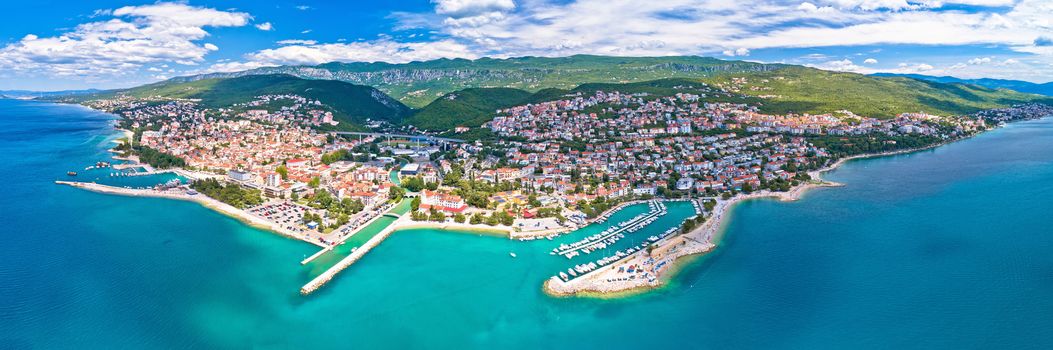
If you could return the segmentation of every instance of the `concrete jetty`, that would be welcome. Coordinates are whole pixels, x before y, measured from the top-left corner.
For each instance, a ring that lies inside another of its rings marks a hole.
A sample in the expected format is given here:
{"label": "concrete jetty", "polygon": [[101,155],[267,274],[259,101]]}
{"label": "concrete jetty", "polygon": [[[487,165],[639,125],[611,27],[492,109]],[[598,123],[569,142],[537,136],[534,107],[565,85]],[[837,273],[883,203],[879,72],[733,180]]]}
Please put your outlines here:
{"label": "concrete jetty", "polygon": [[388,237],[393,232],[399,227],[398,222],[405,219],[405,215],[389,225],[349,255],[327,270],[306,284],[301,289],[301,294],[306,295],[315,291],[333,278],[338,273],[350,266]]}
{"label": "concrete jetty", "polygon": [[332,250],[333,247],[327,247],[320,250],[314,254],[308,257],[301,261],[301,265],[304,265],[310,262],[324,254]]}

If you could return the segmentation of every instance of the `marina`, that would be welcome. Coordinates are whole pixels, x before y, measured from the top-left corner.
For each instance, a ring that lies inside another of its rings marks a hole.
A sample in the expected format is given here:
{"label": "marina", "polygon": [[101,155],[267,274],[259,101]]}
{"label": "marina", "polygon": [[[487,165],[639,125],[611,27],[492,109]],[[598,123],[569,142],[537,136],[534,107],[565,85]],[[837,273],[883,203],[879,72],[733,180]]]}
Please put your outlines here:
{"label": "marina", "polygon": [[[654,244],[679,232],[682,228],[682,224],[669,228],[658,234],[651,235],[641,242],[625,249],[618,250],[611,254],[590,262],[577,264],[570,268],[565,272],[559,272],[552,278],[557,278],[565,282],[567,282],[603,267],[607,266],[631,256],[635,253],[645,250],[650,245]],[[641,215],[654,215],[650,212]],[[659,201],[658,205],[663,207],[664,212],[664,206]]]}
{"label": "marina", "polygon": [[558,247],[553,249],[551,255],[561,255],[569,259],[581,254],[589,254],[594,251],[606,248],[623,238],[625,233],[632,233],[653,222],[659,217],[666,214],[666,206],[660,201],[655,200],[648,202],[649,211],[626,221],[620,223],[597,234],[585,238],[579,241],[568,244],[562,244]]}

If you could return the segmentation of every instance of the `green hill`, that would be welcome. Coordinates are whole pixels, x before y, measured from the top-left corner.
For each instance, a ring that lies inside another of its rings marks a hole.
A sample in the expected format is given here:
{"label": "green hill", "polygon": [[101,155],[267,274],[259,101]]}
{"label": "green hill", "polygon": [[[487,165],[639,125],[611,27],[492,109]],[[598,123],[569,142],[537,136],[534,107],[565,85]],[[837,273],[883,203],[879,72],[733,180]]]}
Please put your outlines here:
{"label": "green hill", "polygon": [[[1025,102],[1040,102],[1053,104],[1053,98],[1002,89],[997,90],[964,84],[948,84],[896,77],[879,77],[848,73],[832,72],[809,68],[791,66],[772,71],[719,74],[709,78],[675,78],[622,84],[602,83],[586,83],[569,90],[554,88],[544,89],[525,97],[524,91],[504,89],[469,89],[449,94],[426,107],[407,122],[429,130],[441,130],[460,125],[476,127],[492,119],[497,109],[518,105],[563,99],[572,94],[591,94],[597,91],[617,91],[625,93],[646,93],[654,97],[667,96],[687,92],[706,95],[705,101],[743,103],[760,106],[761,111],[775,114],[792,113],[808,113],[817,114],[848,110],[860,115],[878,118],[890,118],[904,112],[923,112],[940,115],[958,115]],[[707,93],[706,86],[719,91],[719,86],[733,94]]]}
{"label": "green hill", "polygon": [[[707,101],[743,102],[758,105],[767,113],[827,113],[845,109],[867,117],[888,118],[903,112],[924,112],[943,115],[962,114],[1029,101],[1050,102],[1048,97],[965,84],[933,82],[901,77],[883,77],[826,71],[798,66],[720,60],[706,57],[615,57],[578,55],[558,58],[529,57],[502,59],[446,59],[400,64],[378,63],[332,63],[315,66],[268,67],[242,72],[183,77],[130,89],[67,97],[81,100],[123,94],[135,96],[199,99],[207,107],[224,107],[249,100],[258,95],[291,93],[318,100],[332,107],[342,127],[360,127],[367,118],[434,130],[448,130],[458,126],[479,126],[492,118],[495,110],[519,104],[560,99],[571,93],[589,93],[599,90],[616,90],[628,93],[645,92],[655,96],[666,96],[685,91],[683,87],[703,83],[729,91],[735,95],[707,94]],[[399,101],[421,107],[414,111]]]}
{"label": "green hill", "polygon": [[523,90],[508,88],[471,88],[450,93],[430,103],[411,117],[405,120],[405,124],[410,124],[422,129],[431,130],[448,130],[458,126],[477,127],[490,120],[498,109],[514,106],[523,102],[531,97],[531,93]]}
{"label": "green hill", "polygon": [[197,99],[202,106],[212,108],[226,108],[234,104],[251,101],[257,96],[269,94],[294,94],[320,101],[333,109],[335,119],[352,128],[360,128],[366,119],[381,120],[399,123],[406,117],[412,114],[412,110],[401,103],[372,87],[352,84],[339,81],[304,79],[286,75],[251,75],[226,79],[214,78],[182,82],[178,81],[168,81],[122,90],[107,91],[102,93],[76,96],[81,100],[85,100],[125,95],[143,98]]}
{"label": "green hill", "polygon": [[715,58],[691,56],[649,57],[625,57],[577,55],[566,57],[526,57],[502,59],[484,58],[475,60],[457,59],[445,59],[399,64],[379,63],[330,63],[314,66],[296,66],[268,67],[233,73],[219,73],[179,78],[175,80],[188,81],[210,78],[223,78],[262,74],[288,74],[303,78],[337,80],[375,87],[410,106],[420,108],[448,93],[469,88],[513,88],[534,92],[548,88],[571,89],[584,83],[628,83],[677,77],[700,78],[728,72],[750,72],[777,69],[783,65],[721,60]]}
{"label": "green hill", "polygon": [[977,85],[993,89],[997,89],[1002,88],[1021,92],[1038,94],[1048,96],[1053,96],[1053,82],[1041,83],[1033,83],[1025,81],[1015,80],[985,78],[977,79],[963,79],[950,76],[932,76],[916,74],[875,73],[874,76],[894,77],[903,77],[945,83],[957,83]]}
{"label": "green hill", "polygon": [[[763,100],[762,110],[771,113],[826,113],[846,109],[861,115],[878,118],[889,118],[903,112],[923,112],[941,115],[955,115],[971,113],[984,109],[1003,107],[1022,102],[1053,102],[1049,97],[1023,93],[1010,90],[986,88],[974,85],[925,81],[901,77],[878,77],[851,73],[833,72],[797,66],[788,66],[780,70],[742,74],[734,73],[703,79],[712,84],[720,84],[728,88],[737,88],[740,93],[755,96],[770,96]],[[735,78],[744,78],[747,82],[740,84],[733,83]]]}

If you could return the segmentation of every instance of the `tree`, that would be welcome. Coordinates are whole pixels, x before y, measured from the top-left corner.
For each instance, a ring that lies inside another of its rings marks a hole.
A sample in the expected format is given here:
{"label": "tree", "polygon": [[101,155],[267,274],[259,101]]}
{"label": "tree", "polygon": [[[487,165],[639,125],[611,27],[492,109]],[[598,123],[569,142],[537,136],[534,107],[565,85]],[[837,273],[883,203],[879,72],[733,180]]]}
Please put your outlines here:
{"label": "tree", "polygon": [[278,166],[275,170],[281,177],[282,180],[287,180],[288,178],[288,171],[287,166],[283,164]]}
{"label": "tree", "polygon": [[390,187],[389,192],[389,199],[393,201],[400,201],[403,197],[405,195],[406,191],[400,187]]}
{"label": "tree", "polygon": [[250,189],[245,189],[236,184],[225,185],[214,179],[208,179],[195,181],[191,184],[191,188],[207,196],[228,204],[235,207],[240,208],[255,206],[263,203],[262,193],[258,190]]}
{"label": "tree", "polygon": [[430,219],[431,221],[440,222],[445,221],[446,217],[445,214],[440,211],[435,209],[431,209],[430,212]]}
{"label": "tree", "polygon": [[411,192],[418,192],[422,189],[425,188],[425,184],[422,178],[418,176],[413,177],[404,178],[401,182],[401,186]]}
{"label": "tree", "polygon": [[477,213],[473,215],[472,215],[470,219],[470,224],[477,225],[482,223],[483,221],[481,214]]}
{"label": "tree", "polygon": [[411,202],[411,208],[413,211],[417,211],[420,207],[421,203],[421,201],[420,197],[414,197],[412,201]]}
{"label": "tree", "polygon": [[528,196],[528,204],[532,207],[537,208],[542,206],[542,203],[538,199],[536,195],[532,194]]}
{"label": "tree", "polygon": [[457,223],[463,223],[466,221],[466,217],[461,213],[457,213],[453,216],[453,220]]}
{"label": "tree", "polygon": [[320,183],[320,178],[318,177],[314,177],[309,181],[308,186],[311,188],[315,188],[319,187]]}

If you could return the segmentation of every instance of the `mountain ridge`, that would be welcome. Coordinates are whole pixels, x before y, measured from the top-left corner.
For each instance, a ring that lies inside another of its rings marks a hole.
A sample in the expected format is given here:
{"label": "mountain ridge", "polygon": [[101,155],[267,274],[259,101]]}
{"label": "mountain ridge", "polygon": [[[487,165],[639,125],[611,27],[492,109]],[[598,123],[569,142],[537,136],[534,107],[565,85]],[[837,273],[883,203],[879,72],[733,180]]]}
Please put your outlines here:
{"label": "mountain ridge", "polygon": [[698,56],[631,57],[582,55],[563,57],[539,57],[531,56],[510,58],[444,59],[398,63],[375,62],[371,63],[358,62],[346,63],[334,62],[311,66],[293,66],[263,67],[240,72],[218,73],[172,78],[173,81],[189,81],[212,78],[224,78],[264,74],[287,74],[307,79],[338,80],[375,87],[411,107],[420,108],[450,92],[473,87],[506,87],[534,92],[547,88],[571,89],[583,83],[622,83],[644,81],[675,77],[702,77],[728,72],[762,71],[778,69],[786,65],[727,60]]}
{"label": "mountain ridge", "polygon": [[971,79],[966,79],[949,76],[933,76],[918,74],[877,73],[876,73],[871,76],[890,77],[902,77],[946,83],[956,83],[969,84],[993,88],[1003,88],[1021,92],[1038,94],[1048,96],[1053,96],[1053,82],[1041,83],[1034,83],[1020,80],[1002,79],[987,78]]}

